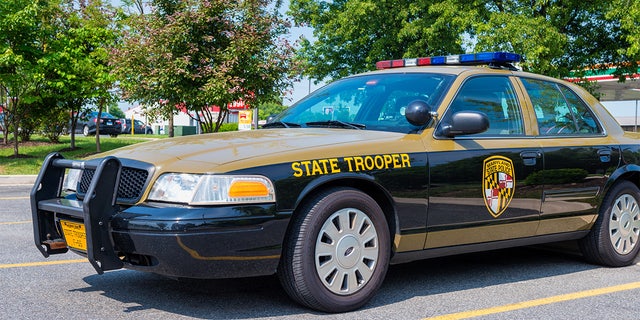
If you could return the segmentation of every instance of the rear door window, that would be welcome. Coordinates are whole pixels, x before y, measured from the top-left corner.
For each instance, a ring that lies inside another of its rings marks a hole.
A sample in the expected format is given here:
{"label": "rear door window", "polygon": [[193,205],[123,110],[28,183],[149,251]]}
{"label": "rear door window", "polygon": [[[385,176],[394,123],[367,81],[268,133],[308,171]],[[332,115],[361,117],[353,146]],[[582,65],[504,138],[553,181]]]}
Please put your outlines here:
{"label": "rear door window", "polygon": [[578,95],[565,86],[552,82],[535,79],[521,78],[523,84],[528,94],[535,111],[540,136],[588,135],[601,134],[602,130],[595,117],[586,104],[580,99]]}

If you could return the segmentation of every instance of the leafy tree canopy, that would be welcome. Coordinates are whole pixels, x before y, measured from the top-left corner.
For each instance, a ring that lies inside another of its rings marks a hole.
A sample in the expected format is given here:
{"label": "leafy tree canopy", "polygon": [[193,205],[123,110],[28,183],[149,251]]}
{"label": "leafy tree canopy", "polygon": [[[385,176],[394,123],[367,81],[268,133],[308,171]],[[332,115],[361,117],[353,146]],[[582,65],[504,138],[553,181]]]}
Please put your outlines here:
{"label": "leafy tree canopy", "polygon": [[[624,57],[629,57],[629,61],[631,62],[640,60],[640,0],[614,0],[610,6],[611,10],[607,12],[607,17],[614,21],[618,20],[620,24],[621,36],[622,39],[627,45],[615,48],[620,55]],[[635,72],[634,68],[638,65],[632,64],[629,65],[629,70],[626,72]]]}
{"label": "leafy tree canopy", "polygon": [[126,118],[126,117],[125,113],[121,110],[119,106],[115,105],[111,106],[110,105],[108,112],[112,115],[117,118]]}
{"label": "leafy tree canopy", "polygon": [[261,104],[258,109],[259,117],[260,120],[267,120],[268,117],[274,115],[278,114],[287,109],[287,107],[282,105],[281,103],[270,102],[266,102],[266,103]]}
{"label": "leafy tree canopy", "polygon": [[[243,1],[217,0],[204,2],[193,0],[154,0],[152,4],[150,14],[131,16],[129,29],[125,34],[120,47],[114,51],[113,65],[120,80],[120,85],[129,99],[139,101],[163,110],[165,114],[175,112],[175,105],[182,105],[197,114],[205,132],[217,131],[228,111],[227,106],[234,101],[241,101],[253,105],[279,97],[290,84],[288,73],[292,66],[289,59],[293,54],[293,48],[282,36],[288,31],[288,25],[277,12],[279,1],[263,0],[249,0]],[[212,105],[220,108],[217,119],[212,112]]]}
{"label": "leafy tree canopy", "polygon": [[5,120],[8,126],[13,129],[14,139],[14,157],[19,157],[18,133],[21,122],[28,114],[28,106],[35,103],[41,102],[40,92],[44,83],[45,73],[38,61],[45,55],[48,40],[52,34],[48,22],[56,8],[56,6],[44,1],[14,0],[2,0],[0,4],[0,90],[5,97],[3,100],[4,104]]}
{"label": "leafy tree canopy", "polygon": [[316,41],[303,40],[298,56],[305,64],[305,74],[317,79],[334,78],[373,69],[376,61],[395,58],[439,55],[498,50],[512,51],[524,55],[522,67],[526,70],[558,77],[568,75],[569,71],[604,63],[611,63],[621,66],[636,61],[640,50],[640,8],[640,0],[592,1],[573,0],[495,1],[472,1],[460,0],[442,1],[426,0],[410,1],[344,0],[334,1],[312,0],[291,0],[290,13],[298,24],[313,27]]}
{"label": "leafy tree canopy", "polygon": [[[55,29],[55,35],[48,45],[46,55],[40,61],[47,74],[45,95],[52,97],[58,102],[50,107],[58,107],[64,114],[70,114],[72,127],[76,125],[78,115],[87,109],[89,104],[110,103],[114,98],[111,90],[115,81],[108,63],[110,56],[110,49],[117,39],[119,27],[112,22],[116,12],[109,4],[100,0],[94,0],[87,3],[81,0],[66,0],[60,4],[50,28]],[[75,149],[75,132],[71,129],[71,149]]]}

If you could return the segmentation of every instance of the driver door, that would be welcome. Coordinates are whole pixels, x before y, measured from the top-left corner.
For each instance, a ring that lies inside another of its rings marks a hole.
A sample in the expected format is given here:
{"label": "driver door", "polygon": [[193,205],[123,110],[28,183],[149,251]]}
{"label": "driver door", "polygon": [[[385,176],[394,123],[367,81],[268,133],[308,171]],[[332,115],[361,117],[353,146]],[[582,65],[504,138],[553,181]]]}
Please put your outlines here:
{"label": "driver door", "polygon": [[[526,133],[525,114],[521,110],[514,84],[509,76],[473,76],[464,82],[445,112],[434,133],[427,142],[430,180],[426,248],[434,248],[487,242],[534,236],[538,228],[541,203],[542,185],[535,184],[535,175],[543,169],[543,154],[538,142]],[[462,111],[482,112],[489,117],[489,129],[483,133],[457,136],[452,138],[440,135],[441,129],[454,114]]]}

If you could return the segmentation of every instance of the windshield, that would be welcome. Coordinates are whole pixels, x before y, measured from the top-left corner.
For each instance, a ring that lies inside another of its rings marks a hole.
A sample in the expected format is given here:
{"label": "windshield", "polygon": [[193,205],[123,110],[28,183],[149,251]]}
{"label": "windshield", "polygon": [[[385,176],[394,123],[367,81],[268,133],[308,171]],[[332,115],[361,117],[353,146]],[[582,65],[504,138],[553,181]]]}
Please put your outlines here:
{"label": "windshield", "polygon": [[373,74],[347,78],[336,81],[316,91],[277,116],[264,127],[268,128],[279,127],[293,128],[302,127],[324,127],[389,131],[408,133],[416,132],[423,128],[412,125],[405,118],[405,109],[408,104],[416,100],[424,101],[434,109],[440,102],[455,76],[449,75],[424,73],[406,74],[385,74]]}

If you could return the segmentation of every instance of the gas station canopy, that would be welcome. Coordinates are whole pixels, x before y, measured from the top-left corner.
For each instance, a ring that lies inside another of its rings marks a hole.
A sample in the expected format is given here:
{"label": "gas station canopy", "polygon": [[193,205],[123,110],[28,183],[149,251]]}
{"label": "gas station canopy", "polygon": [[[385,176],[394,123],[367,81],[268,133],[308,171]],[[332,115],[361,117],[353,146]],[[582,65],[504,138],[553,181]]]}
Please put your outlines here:
{"label": "gas station canopy", "polygon": [[[633,75],[626,76],[624,82],[619,81],[619,77],[615,75],[616,68],[611,68],[595,70],[586,72],[585,77],[588,81],[597,81],[598,90],[601,94],[600,101],[617,101],[640,100],[640,69]],[[568,78],[569,81],[577,81],[577,78]]]}

